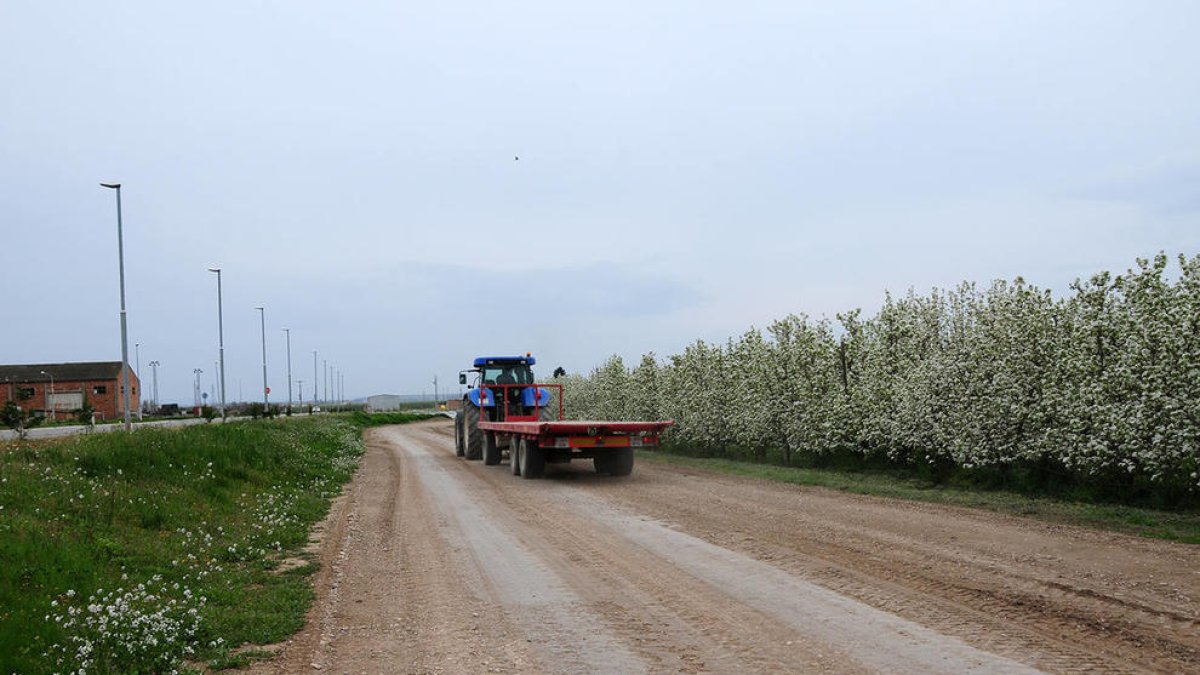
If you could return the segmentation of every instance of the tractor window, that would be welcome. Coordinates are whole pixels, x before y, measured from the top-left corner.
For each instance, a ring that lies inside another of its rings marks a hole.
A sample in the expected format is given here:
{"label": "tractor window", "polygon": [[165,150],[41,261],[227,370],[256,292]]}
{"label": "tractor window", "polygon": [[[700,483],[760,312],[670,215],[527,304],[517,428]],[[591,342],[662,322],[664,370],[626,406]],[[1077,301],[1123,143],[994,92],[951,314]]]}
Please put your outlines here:
{"label": "tractor window", "polygon": [[528,366],[519,365],[511,366],[488,366],[483,371],[483,384],[530,384],[534,382],[532,371]]}

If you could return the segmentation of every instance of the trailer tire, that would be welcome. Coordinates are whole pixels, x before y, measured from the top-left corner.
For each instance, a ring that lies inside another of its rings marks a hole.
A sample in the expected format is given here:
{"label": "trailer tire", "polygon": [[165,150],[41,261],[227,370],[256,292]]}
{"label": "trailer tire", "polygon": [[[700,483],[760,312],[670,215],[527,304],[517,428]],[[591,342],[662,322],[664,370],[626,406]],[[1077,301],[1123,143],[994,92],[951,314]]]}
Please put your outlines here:
{"label": "trailer tire", "polygon": [[510,442],[510,462],[512,474],[516,476],[521,476],[521,471],[520,464],[521,450],[524,440],[518,437],[514,436]]}
{"label": "trailer tire", "polygon": [[634,461],[633,448],[618,448],[607,454],[594,457],[595,470],[599,473],[606,473],[615,476],[629,476],[632,472]]}
{"label": "trailer tire", "polygon": [[500,464],[501,456],[497,441],[497,433],[489,431],[484,433],[482,454],[483,460],[485,465],[493,466]]}
{"label": "trailer tire", "polygon": [[545,471],[545,450],[539,446],[537,440],[522,439],[520,453],[520,468],[521,476],[526,479],[541,478]]}
{"label": "trailer tire", "polygon": [[455,442],[456,456],[463,457],[465,453],[464,447],[463,428],[463,415],[461,411],[455,416],[455,433],[456,437]]}
{"label": "trailer tire", "polygon": [[480,413],[479,407],[466,400],[464,404],[464,457],[468,460],[479,460],[482,456],[483,432],[479,429]]}

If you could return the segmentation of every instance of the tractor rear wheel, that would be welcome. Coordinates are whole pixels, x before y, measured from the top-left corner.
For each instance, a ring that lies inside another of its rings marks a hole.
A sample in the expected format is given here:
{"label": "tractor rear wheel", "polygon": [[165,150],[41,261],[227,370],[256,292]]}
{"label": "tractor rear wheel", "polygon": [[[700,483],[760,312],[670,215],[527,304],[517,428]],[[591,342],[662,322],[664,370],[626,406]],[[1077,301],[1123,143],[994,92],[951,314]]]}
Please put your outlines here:
{"label": "tractor rear wheel", "polygon": [[455,417],[455,433],[456,437],[455,441],[456,455],[459,457],[463,457],[465,453],[464,446],[463,422],[464,421],[461,409]]}
{"label": "tractor rear wheel", "polygon": [[464,457],[468,460],[478,460],[482,458],[483,432],[479,429],[480,409],[468,400],[464,400]]}
{"label": "tractor rear wheel", "polygon": [[485,465],[496,465],[500,463],[500,452],[497,441],[496,433],[489,431],[484,434],[482,454],[483,460]]}
{"label": "tractor rear wheel", "polygon": [[537,440],[523,439],[521,443],[519,463],[521,476],[527,479],[540,478],[545,472],[545,450],[540,447]]}
{"label": "tractor rear wheel", "polygon": [[520,462],[521,450],[524,440],[514,435],[510,443],[510,462],[512,474],[517,476],[521,476]]}

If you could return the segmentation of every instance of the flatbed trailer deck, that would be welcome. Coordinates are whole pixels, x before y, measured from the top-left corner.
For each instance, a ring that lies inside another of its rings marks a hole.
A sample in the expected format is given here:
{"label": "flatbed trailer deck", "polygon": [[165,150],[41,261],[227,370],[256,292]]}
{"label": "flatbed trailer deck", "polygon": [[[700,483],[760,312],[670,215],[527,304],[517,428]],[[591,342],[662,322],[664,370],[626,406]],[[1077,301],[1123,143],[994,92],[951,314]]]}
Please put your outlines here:
{"label": "flatbed trailer deck", "polygon": [[562,449],[567,448],[596,448],[645,447],[657,445],[662,432],[674,423],[670,421],[643,422],[639,421],[543,421],[536,420],[520,421],[511,420],[498,422],[481,420],[478,425],[481,430],[512,435],[529,439],[536,439],[541,447]]}
{"label": "flatbed trailer deck", "polygon": [[502,452],[507,447],[513,474],[528,478],[541,477],[547,464],[565,464],[577,459],[592,459],[598,472],[619,476],[629,475],[632,471],[634,459],[634,449],[658,446],[662,431],[672,425],[673,421],[611,421],[599,420],[581,421],[522,419],[510,419],[502,421],[479,420],[478,427],[484,436],[484,458],[492,457],[494,463],[499,463]]}

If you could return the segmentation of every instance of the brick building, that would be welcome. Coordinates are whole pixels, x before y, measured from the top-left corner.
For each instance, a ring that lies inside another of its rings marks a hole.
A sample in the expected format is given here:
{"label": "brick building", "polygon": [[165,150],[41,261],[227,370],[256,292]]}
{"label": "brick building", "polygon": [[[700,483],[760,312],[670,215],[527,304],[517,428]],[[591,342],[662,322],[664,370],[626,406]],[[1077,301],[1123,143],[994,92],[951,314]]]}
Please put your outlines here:
{"label": "brick building", "polygon": [[[82,406],[85,399],[94,407],[97,420],[120,418],[124,416],[122,389],[122,362],[82,362],[75,363],[16,365],[0,365],[0,407],[10,400],[17,401],[24,409],[41,411],[56,419],[70,419]],[[135,372],[130,368],[130,411],[135,414],[140,405],[140,382]],[[19,400],[22,389],[29,396],[23,401]]]}

